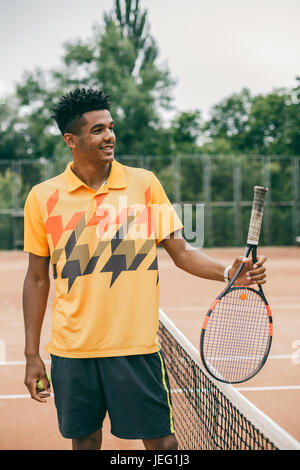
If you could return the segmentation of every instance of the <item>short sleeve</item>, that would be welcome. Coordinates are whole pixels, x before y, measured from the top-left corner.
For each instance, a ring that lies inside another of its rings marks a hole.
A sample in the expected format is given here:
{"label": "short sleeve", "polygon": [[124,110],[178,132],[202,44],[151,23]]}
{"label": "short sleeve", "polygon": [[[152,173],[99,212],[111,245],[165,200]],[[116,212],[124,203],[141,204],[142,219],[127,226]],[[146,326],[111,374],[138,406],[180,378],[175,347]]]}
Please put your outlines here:
{"label": "short sleeve", "polygon": [[28,195],[25,203],[24,210],[24,251],[29,252],[35,254],[39,256],[49,256],[49,248],[47,236],[44,223],[42,217],[39,203],[36,195],[33,188]]}
{"label": "short sleeve", "polygon": [[159,244],[171,234],[178,230],[182,230],[183,225],[171,203],[168,198],[161,184],[155,175],[151,172],[151,205],[152,219],[154,226],[155,233],[156,243]]}

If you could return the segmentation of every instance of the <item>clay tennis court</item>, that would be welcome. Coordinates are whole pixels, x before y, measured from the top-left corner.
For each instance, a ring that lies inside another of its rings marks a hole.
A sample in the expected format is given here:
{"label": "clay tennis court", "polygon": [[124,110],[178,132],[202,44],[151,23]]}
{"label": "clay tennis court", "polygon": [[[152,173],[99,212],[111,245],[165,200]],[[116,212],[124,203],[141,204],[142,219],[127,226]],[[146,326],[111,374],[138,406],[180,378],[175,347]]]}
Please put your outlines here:
{"label": "clay tennis court", "polygon": [[[22,306],[22,288],[27,266],[27,254],[19,251],[0,252],[1,281],[0,289],[0,450],[56,450],[71,449],[71,441],[63,438],[59,434],[53,396],[45,403],[39,403],[31,399],[24,384],[24,336]],[[300,442],[300,248],[293,247],[260,248],[260,252],[268,256],[268,283],[263,287],[272,310],[274,321],[274,337],[270,355],[266,364],[257,376],[237,387],[253,403]],[[209,306],[222,287],[221,283],[199,279],[176,268],[164,250],[159,250],[159,259],[161,307],[197,348],[203,318]],[[115,450],[128,449],[143,449],[142,442],[120,440],[110,434],[109,418],[105,422],[102,448]],[[46,361],[48,373],[50,369],[50,356],[43,348],[49,339],[51,327],[51,308],[53,296],[53,284],[42,333],[41,346],[41,356]],[[243,253],[243,249],[234,248],[224,249],[203,249],[208,254],[227,263]]]}

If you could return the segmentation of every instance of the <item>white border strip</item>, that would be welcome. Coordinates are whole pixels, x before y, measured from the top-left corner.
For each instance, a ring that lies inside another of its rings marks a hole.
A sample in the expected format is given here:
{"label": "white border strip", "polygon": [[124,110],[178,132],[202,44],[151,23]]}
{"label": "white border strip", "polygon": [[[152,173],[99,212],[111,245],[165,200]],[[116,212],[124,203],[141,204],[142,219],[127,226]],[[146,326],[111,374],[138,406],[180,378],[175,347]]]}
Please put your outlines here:
{"label": "white border strip", "polygon": [[221,390],[228,399],[232,401],[245,417],[249,419],[254,426],[258,429],[281,450],[300,450],[300,443],[270,418],[249,401],[237,390],[231,385],[220,382],[212,378],[206,371],[200,360],[200,356],[197,350],[167,316],[160,308],[159,310],[160,320],[170,331],[174,337],[191,357],[203,372],[211,381],[215,386]]}

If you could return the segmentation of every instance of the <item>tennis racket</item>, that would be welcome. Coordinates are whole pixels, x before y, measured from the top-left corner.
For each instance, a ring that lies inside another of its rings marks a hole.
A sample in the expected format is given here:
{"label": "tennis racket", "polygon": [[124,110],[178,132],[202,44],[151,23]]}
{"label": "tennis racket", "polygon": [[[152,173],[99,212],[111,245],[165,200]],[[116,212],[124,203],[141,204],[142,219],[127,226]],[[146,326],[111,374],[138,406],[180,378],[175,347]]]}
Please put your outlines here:
{"label": "tennis racket", "polygon": [[[250,287],[235,287],[234,283],[244,267],[244,263],[239,266],[234,276],[213,303],[206,315],[202,328],[200,342],[200,354],[204,366],[211,376],[220,381],[227,383],[240,383],[248,380],[258,373],[263,366],[268,356],[271,346],[273,325],[271,311],[260,284],[257,289]],[[254,186],[254,194],[245,257],[252,255],[253,263],[257,262],[257,247],[259,239],[265,201],[267,193],[267,188]]]}

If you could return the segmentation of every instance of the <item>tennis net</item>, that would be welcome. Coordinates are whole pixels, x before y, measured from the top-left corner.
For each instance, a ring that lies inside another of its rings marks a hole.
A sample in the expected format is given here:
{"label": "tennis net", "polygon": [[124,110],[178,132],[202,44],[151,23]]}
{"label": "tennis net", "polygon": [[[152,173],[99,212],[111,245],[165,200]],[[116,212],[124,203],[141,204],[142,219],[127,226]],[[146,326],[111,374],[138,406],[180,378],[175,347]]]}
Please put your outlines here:
{"label": "tennis net", "polygon": [[160,323],[158,336],[169,378],[172,398],[172,409],[176,436],[179,444],[179,449],[186,450],[278,450],[285,450],[300,449],[300,443],[252,404],[237,390],[231,385],[216,381],[207,374],[201,363],[197,349],[193,346],[162,310],[160,310]]}

